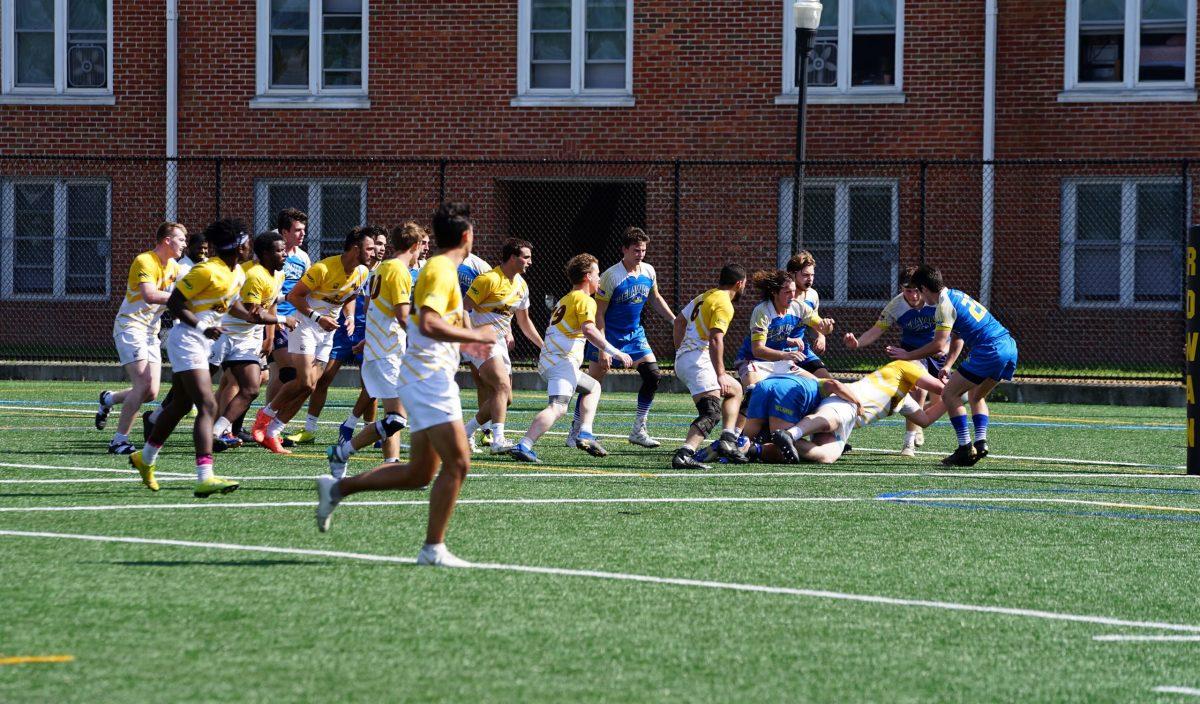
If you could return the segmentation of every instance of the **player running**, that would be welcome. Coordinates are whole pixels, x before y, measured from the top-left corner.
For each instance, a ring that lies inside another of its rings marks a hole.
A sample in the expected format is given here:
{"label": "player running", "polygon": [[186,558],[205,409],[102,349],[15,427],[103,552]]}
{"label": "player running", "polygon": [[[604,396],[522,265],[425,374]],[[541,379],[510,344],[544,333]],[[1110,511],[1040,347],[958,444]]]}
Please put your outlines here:
{"label": "player running", "polygon": [[[820,297],[812,286],[815,279],[815,259],[809,251],[800,251],[789,260],[786,266],[787,272],[792,275],[796,285],[796,299],[814,313],[819,315]],[[806,330],[802,337],[805,360],[798,365],[804,370],[818,377],[829,378],[830,373],[819,356],[826,351],[826,337],[820,330],[813,328],[814,335],[810,341]]]}
{"label": "player running", "polygon": [[[899,328],[901,335],[900,347],[908,351],[916,350],[934,339],[934,319],[936,308],[925,303],[919,291],[911,285],[911,277],[917,266],[907,266],[901,274],[901,293],[894,297],[881,312],[877,323],[857,338],[853,333],[845,333],[844,342],[848,349],[853,350],[872,344],[888,329],[894,326]],[[962,349],[962,340],[954,336],[948,354],[925,357],[918,361],[923,364],[932,376],[940,378],[952,368]],[[906,432],[900,456],[913,457],[917,448],[924,444],[923,428],[910,420],[906,424]],[[914,398],[921,406],[925,405],[927,393],[924,389],[914,389]]]}
{"label": "player running", "polygon": [[116,431],[108,446],[108,453],[127,455],[137,450],[128,439],[133,421],[141,404],[152,401],[158,396],[161,371],[161,349],[158,337],[164,305],[168,300],[178,272],[175,259],[184,251],[188,230],[178,223],[164,222],[157,230],[155,248],[137,256],[130,266],[125,296],[114,321],[113,336],[119,359],[131,382],[131,388],[119,392],[102,391],[99,398],[99,407],[95,415],[95,428],[103,430],[112,407],[120,402],[122,407]]}
{"label": "player running", "polygon": [[[911,275],[910,284],[918,289],[926,303],[936,306],[934,339],[927,344],[909,352],[899,347],[888,347],[887,352],[893,359],[910,360],[946,353],[950,345],[949,339],[952,331],[970,351],[967,357],[946,383],[942,398],[957,436],[958,447],[953,454],[943,459],[943,464],[953,466],[972,466],[988,454],[987,431],[989,414],[986,397],[999,381],[1011,380],[1017,367],[1018,357],[1017,344],[1008,330],[982,305],[962,291],[944,287],[941,271],[931,265],[922,265]],[[973,446],[961,397],[963,393],[969,393],[975,439]]]}
{"label": "player running", "polygon": [[529,289],[523,275],[532,263],[531,243],[518,239],[507,239],[502,248],[502,260],[500,265],[476,277],[467,290],[464,301],[473,327],[491,325],[496,329],[497,341],[492,347],[489,358],[482,359],[463,354],[465,359],[478,371],[477,396],[480,410],[467,422],[465,429],[472,452],[476,451],[474,433],[485,426],[491,429],[490,449],[493,454],[506,453],[513,447],[506,441],[504,433],[507,408],[512,402],[511,362],[508,347],[514,317],[526,337],[541,350],[543,342],[529,316]]}
{"label": "player running", "polygon": [[462,419],[459,388],[454,378],[459,362],[459,344],[465,342],[468,354],[486,359],[490,351],[486,348],[495,342],[494,327],[465,328],[461,291],[458,286],[457,267],[471,250],[474,238],[467,205],[459,203],[444,203],[433,216],[434,241],[440,252],[425,264],[414,290],[408,325],[408,345],[399,374],[399,391],[411,423],[412,449],[409,464],[385,464],[363,474],[337,480],[327,475],[317,479],[318,504],[316,515],[318,530],[327,531],[333,510],[344,497],[362,491],[421,489],[433,482],[425,543],[417,556],[417,565],[465,567],[470,564],[454,556],[444,545],[445,534],[461,487],[471,464]]}
{"label": "player running", "polygon": [[[622,236],[622,259],[601,274],[599,289],[596,294],[597,308],[597,326],[612,345],[629,355],[641,379],[637,400],[636,416],[628,439],[630,443],[649,448],[659,447],[661,443],[650,436],[647,426],[648,415],[659,385],[659,369],[641,321],[642,311],[647,302],[665,319],[673,324],[676,317],[660,293],[654,268],[644,261],[650,238],[641,228],[628,227]],[[602,382],[611,365],[611,355],[590,343],[585,346],[585,358],[589,361],[588,374],[598,382]],[[579,425],[581,396],[575,408],[575,422],[567,439],[567,446],[573,446]]]}
{"label": "player running", "polygon": [[[305,239],[307,224],[307,215],[298,209],[289,208],[279,211],[276,220],[276,229],[285,240],[286,256],[283,269],[284,281],[277,306],[277,314],[297,319],[295,307],[286,297],[311,265],[310,257],[301,247]],[[284,327],[276,326],[272,342],[271,365],[266,398],[268,403],[274,400],[282,386],[296,378],[296,370],[288,350],[288,342],[291,331]],[[255,441],[252,433],[248,441]]]}
{"label": "player running", "polygon": [[700,414],[690,425],[684,446],[676,450],[671,465],[677,469],[689,468],[704,469],[709,468],[695,458],[696,450],[717,424],[722,423],[722,431],[714,449],[719,456],[738,464],[749,461],[738,448],[737,418],[742,394],[740,386],[724,369],[724,338],[734,314],[734,302],[739,299],[746,285],[746,269],[740,265],[728,264],[721,269],[717,288],[710,289],[690,301],[674,320],[673,337],[677,350],[675,364],[677,376],[685,381]]}
{"label": "player running", "polygon": [[160,489],[154,475],[156,459],[161,448],[179,421],[194,405],[198,411],[193,429],[197,480],[193,494],[199,499],[217,493],[228,493],[238,488],[238,482],[213,475],[213,426],[216,410],[209,365],[212,342],[220,337],[223,331],[218,324],[244,282],[244,273],[237,264],[242,250],[249,245],[249,237],[241,220],[225,219],[212,223],[205,231],[205,238],[214,255],[191,269],[168,299],[167,306],[178,320],[168,337],[167,349],[173,372],[173,386],[177,391],[168,405],[163,408],[142,450],[129,455],[130,464],[138,471],[145,485],[154,492]]}

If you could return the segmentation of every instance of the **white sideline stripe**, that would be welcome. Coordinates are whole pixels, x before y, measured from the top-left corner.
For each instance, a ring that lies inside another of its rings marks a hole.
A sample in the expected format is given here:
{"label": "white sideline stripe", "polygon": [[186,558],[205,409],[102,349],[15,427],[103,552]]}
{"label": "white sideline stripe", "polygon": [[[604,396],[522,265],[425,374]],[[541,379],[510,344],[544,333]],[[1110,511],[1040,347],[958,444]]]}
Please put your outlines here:
{"label": "white sideline stripe", "polygon": [[[878,500],[900,503],[918,503],[927,502],[931,503],[950,502],[975,503],[1019,503],[1084,505],[1106,507],[1149,508],[1144,506],[1127,505],[1109,501],[1055,498],[1019,497],[991,497],[969,496],[958,497],[950,496],[928,497],[917,497],[882,497]],[[1193,512],[1200,511],[1200,508],[1179,506],[1162,507],[1158,505],[1154,508]]]}
{"label": "white sideline stripe", "polygon": [[[599,571],[496,563],[472,563],[471,568],[476,569],[599,579],[744,592],[775,594],[893,606],[916,607],[954,611],[993,614],[1046,620],[1093,624],[1129,628],[1141,628],[1193,633],[1200,633],[1200,626],[1194,625],[1120,619],[1102,616],[1072,614],[1020,608],[901,598],[820,590],[759,585]],[[404,557],[309,549],[100,535],[0,530],[0,536],[67,539],[96,542],[137,544],[325,557],[400,564],[413,564],[416,560]]]}
{"label": "white sideline stripe", "polygon": [[10,405],[2,404],[0,409],[7,410],[22,410],[45,411],[50,411],[81,414],[85,415],[94,416],[96,412],[91,410],[87,410],[74,408],[48,407],[17,405]]}
{"label": "white sideline stripe", "polygon": [[1200,642],[1200,635],[1137,635],[1115,634],[1106,634],[1093,636],[1093,641],[1113,642]]}
{"label": "white sideline stripe", "polygon": [[1158,686],[1152,690],[1156,692],[1163,693],[1181,694],[1195,696],[1200,696],[1200,688],[1193,688],[1177,686]]}
{"label": "white sideline stripe", "polygon": [[[0,462],[0,467],[36,469],[45,469],[90,472],[99,472],[129,474],[137,474],[137,471],[132,469],[110,468],[87,467],[10,463]],[[190,474],[170,472],[158,472],[156,469],[156,477],[194,477],[194,474]]]}

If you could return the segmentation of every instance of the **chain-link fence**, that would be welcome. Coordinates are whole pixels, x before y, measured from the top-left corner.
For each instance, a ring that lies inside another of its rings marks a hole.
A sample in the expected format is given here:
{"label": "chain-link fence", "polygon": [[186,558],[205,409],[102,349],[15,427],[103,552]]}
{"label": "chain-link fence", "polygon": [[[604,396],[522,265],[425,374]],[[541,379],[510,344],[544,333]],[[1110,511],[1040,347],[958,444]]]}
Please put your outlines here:
{"label": "chain-link fence", "polygon": [[[158,222],[175,218],[194,232],[219,215],[242,217],[256,232],[273,228],[277,211],[294,206],[310,216],[305,247],[314,259],[339,253],[345,232],[354,225],[426,221],[438,201],[447,197],[470,203],[476,223],[476,252],[495,263],[503,240],[511,235],[534,243],[534,265],[529,273],[534,323],[542,328],[554,303],[569,287],[562,266],[576,252],[592,252],[606,269],[620,259],[619,234],[631,224],[652,235],[647,259],[657,270],[660,291],[675,310],[713,284],[723,262],[739,262],[752,269],[780,266],[796,249],[809,249],[818,261],[815,288],[821,296],[823,313],[839,321],[822,357],[834,369],[862,369],[880,362],[883,346],[851,353],[840,343],[841,333],[865,331],[897,289],[903,266],[927,261],[941,267],[950,286],[963,289],[987,305],[1018,339],[1024,375],[1081,378],[1178,378],[1182,363],[1182,246],[1192,214],[1189,160],[809,162],[800,169],[793,162],[567,161],[407,159],[0,157],[0,354],[7,359],[115,361],[110,332],[133,256],[150,248]],[[672,358],[669,323],[649,310],[643,319],[660,360]],[[730,354],[741,342],[752,300],[745,300],[730,334]],[[533,361],[536,350],[518,335],[517,363]]]}

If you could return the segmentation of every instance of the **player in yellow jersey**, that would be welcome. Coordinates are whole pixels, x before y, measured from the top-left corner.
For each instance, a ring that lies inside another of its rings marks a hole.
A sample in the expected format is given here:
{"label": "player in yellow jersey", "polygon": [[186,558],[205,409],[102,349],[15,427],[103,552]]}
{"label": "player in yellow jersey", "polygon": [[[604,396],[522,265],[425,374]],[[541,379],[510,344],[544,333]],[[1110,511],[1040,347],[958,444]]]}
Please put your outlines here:
{"label": "player in yellow jersey", "polygon": [[698,410],[698,416],[690,425],[684,445],[677,450],[672,460],[673,468],[708,468],[695,458],[696,450],[718,423],[722,424],[722,432],[713,449],[732,463],[744,463],[748,460],[738,448],[737,420],[742,392],[739,383],[724,370],[724,338],[734,314],[734,303],[744,291],[747,275],[745,268],[734,263],[722,267],[717,288],[710,289],[690,301],[675,319],[673,335],[677,350],[675,364],[676,375],[685,382]]}
{"label": "player in yellow jersey", "polygon": [[131,381],[131,388],[118,392],[104,391],[100,394],[98,411],[95,416],[95,428],[103,430],[112,407],[120,402],[122,408],[116,432],[109,445],[109,453],[129,455],[136,450],[128,438],[132,423],[142,403],[151,401],[158,395],[161,370],[161,350],[158,337],[161,317],[177,276],[176,258],[182,255],[186,244],[187,230],[179,223],[165,222],[157,230],[155,248],[137,256],[130,267],[125,295],[114,322],[113,335],[119,359]]}
{"label": "player in yellow jersey", "polygon": [[[790,428],[773,432],[772,439],[781,456],[790,463],[801,460],[829,464],[839,459],[854,428],[863,426],[897,412],[921,427],[927,427],[945,412],[945,406],[939,399],[925,409],[909,394],[915,389],[921,389],[937,394],[943,393],[944,385],[938,378],[930,374],[922,363],[904,360],[890,362],[848,386],[861,405],[861,409],[847,400],[831,396],[822,401],[815,411]],[[812,442],[800,439],[812,435]]]}
{"label": "player in yellow jersey", "polygon": [[471,251],[474,235],[466,204],[450,202],[440,205],[432,221],[434,240],[440,253],[427,261],[415,285],[408,325],[408,345],[399,374],[399,393],[410,418],[412,451],[409,464],[388,463],[362,474],[337,480],[327,475],[317,479],[318,503],[316,518],[319,531],[328,531],[332,512],[343,497],[363,491],[422,489],[433,481],[425,542],[417,557],[417,565],[460,567],[470,565],[449,552],[443,541],[461,486],[470,468],[470,455],[463,426],[459,388],[454,377],[459,364],[460,345],[473,356],[486,358],[496,338],[494,327],[464,328],[464,313],[456,269]]}
{"label": "player in yellow jersey", "polygon": [[384,463],[399,462],[399,431],[407,426],[400,394],[400,375],[401,361],[407,346],[412,290],[411,270],[422,247],[422,241],[426,236],[424,228],[412,221],[394,229],[389,238],[395,256],[381,263],[371,276],[366,315],[361,375],[365,390],[373,406],[376,398],[383,401],[385,417],[370,423],[356,436],[342,439],[327,450],[331,476],[337,479],[343,478],[349,457],[361,449],[383,438]]}
{"label": "player in yellow jersey", "polygon": [[228,493],[238,488],[238,482],[213,475],[213,438],[212,431],[216,408],[208,362],[212,343],[224,332],[218,323],[240,289],[243,278],[237,261],[250,240],[241,221],[226,219],[212,223],[205,231],[205,237],[214,256],[192,268],[179,283],[166,304],[177,321],[168,338],[167,349],[173,371],[173,387],[176,391],[170,403],[164,408],[142,450],[130,455],[130,463],[138,471],[147,487],[156,492],[159,488],[154,476],[156,458],[166,439],[193,405],[198,409],[193,431],[196,456],[197,483],[193,495],[201,498],[216,493]]}
{"label": "player in yellow jersey", "polygon": [[512,325],[514,318],[526,337],[541,350],[543,339],[534,326],[528,311],[530,303],[529,288],[523,276],[532,262],[532,246],[529,242],[510,238],[503,245],[500,265],[474,278],[467,291],[464,302],[473,326],[491,325],[496,328],[498,340],[487,359],[464,356],[465,360],[478,370],[477,396],[480,410],[465,424],[470,447],[475,452],[474,433],[480,429],[490,429],[492,433],[490,447],[493,454],[507,453],[513,446],[505,440],[504,429],[507,409],[512,399],[511,364],[508,347],[512,339]]}
{"label": "player in yellow jersey", "polygon": [[604,350],[626,368],[632,363],[630,357],[607,341],[596,325],[597,304],[592,297],[599,287],[598,260],[590,254],[579,254],[568,261],[565,271],[573,289],[561,298],[552,312],[539,359],[539,373],[547,383],[549,403],[533,420],[526,434],[509,452],[514,458],[528,462],[540,462],[533,447],[539,437],[549,430],[566,412],[570,400],[577,390],[580,395],[580,427],[575,446],[594,456],[602,457],[608,454],[591,432],[600,394],[600,384],[589,375],[579,373],[583,360],[585,340]]}
{"label": "player in yellow jersey", "polygon": [[252,430],[255,440],[274,453],[289,454],[282,446],[280,435],[287,423],[301,408],[316,386],[332,350],[334,334],[338,327],[338,310],[344,308],[369,276],[367,265],[374,256],[375,242],[364,227],[355,227],[346,235],[343,254],[325,258],[309,268],[285,297],[295,308],[298,322],[295,330],[288,337],[288,351],[297,376],[280,389],[277,395],[259,412]]}

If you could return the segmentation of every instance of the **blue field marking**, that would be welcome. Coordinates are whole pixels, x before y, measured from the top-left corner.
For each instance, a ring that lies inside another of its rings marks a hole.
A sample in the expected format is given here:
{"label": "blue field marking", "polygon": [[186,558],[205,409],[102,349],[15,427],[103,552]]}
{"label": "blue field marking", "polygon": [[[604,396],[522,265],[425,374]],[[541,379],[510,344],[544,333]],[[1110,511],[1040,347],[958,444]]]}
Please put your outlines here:
{"label": "blue field marking", "polygon": [[944,501],[904,501],[905,498],[945,496],[949,497],[994,496],[1082,495],[1086,496],[1107,495],[1189,495],[1200,496],[1200,489],[1129,488],[1125,489],[1042,489],[1004,488],[990,489],[966,488],[962,489],[922,489],[880,494],[876,498],[887,503],[944,508],[1005,512],[1077,516],[1081,517],[1184,522],[1200,522],[1200,514],[1141,513],[1124,511],[1059,508],[1040,508],[1004,505],[989,505],[984,503]]}

